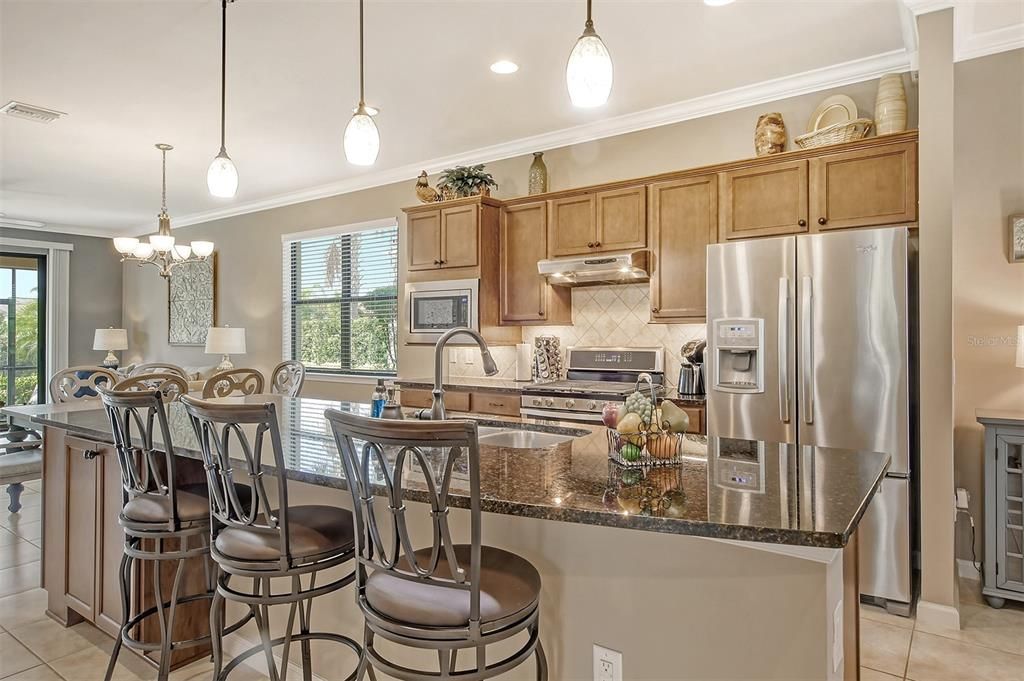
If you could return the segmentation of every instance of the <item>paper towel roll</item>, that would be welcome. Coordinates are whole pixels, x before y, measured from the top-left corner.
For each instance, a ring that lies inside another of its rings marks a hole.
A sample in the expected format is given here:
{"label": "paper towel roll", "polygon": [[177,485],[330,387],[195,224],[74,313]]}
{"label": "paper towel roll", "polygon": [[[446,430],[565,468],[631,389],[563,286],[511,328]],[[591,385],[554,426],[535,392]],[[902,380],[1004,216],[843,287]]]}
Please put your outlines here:
{"label": "paper towel roll", "polygon": [[526,343],[521,343],[516,345],[516,381],[531,381],[532,375],[533,353],[531,344]]}

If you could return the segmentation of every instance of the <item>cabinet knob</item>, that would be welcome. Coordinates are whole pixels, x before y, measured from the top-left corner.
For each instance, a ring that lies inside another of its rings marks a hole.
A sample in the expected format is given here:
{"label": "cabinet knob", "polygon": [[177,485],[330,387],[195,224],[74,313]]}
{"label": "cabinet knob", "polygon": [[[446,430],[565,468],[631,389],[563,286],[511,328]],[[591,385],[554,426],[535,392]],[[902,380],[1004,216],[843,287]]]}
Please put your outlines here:
{"label": "cabinet knob", "polygon": [[807,221],[805,219],[801,219],[798,221],[798,225],[801,227],[803,227],[807,225]]}
{"label": "cabinet knob", "polygon": [[601,246],[601,242],[600,241],[596,241],[595,243],[594,241],[594,247],[599,247]]}
{"label": "cabinet knob", "polygon": [[652,311],[652,313],[656,314],[659,312],[659,308],[655,307],[653,307],[651,311]]}
{"label": "cabinet knob", "polygon": [[819,217],[817,221],[819,225],[825,225],[827,222],[827,218],[823,217]]}
{"label": "cabinet knob", "polygon": [[443,265],[446,264],[446,260],[441,260],[440,259],[439,264]]}
{"label": "cabinet knob", "polygon": [[594,242],[588,242],[587,245],[589,248],[593,248],[595,246]]}
{"label": "cabinet knob", "polygon": [[433,263],[435,265],[440,265],[441,263],[442,262],[438,260],[434,260]]}
{"label": "cabinet knob", "polygon": [[97,450],[87,449],[83,451],[83,459],[90,460],[96,458],[99,453]]}

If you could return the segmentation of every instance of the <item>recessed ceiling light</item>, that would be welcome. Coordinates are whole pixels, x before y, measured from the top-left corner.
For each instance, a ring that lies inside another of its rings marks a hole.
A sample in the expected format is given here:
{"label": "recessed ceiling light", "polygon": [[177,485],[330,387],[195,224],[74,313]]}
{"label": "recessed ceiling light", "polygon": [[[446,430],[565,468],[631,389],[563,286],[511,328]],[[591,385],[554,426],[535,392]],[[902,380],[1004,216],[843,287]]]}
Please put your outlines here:
{"label": "recessed ceiling light", "polygon": [[518,71],[519,67],[516,63],[508,60],[498,60],[490,66],[490,70],[495,73],[505,75],[514,73]]}
{"label": "recessed ceiling light", "polygon": [[730,4],[735,0],[703,0],[706,5],[714,7],[722,6]]}

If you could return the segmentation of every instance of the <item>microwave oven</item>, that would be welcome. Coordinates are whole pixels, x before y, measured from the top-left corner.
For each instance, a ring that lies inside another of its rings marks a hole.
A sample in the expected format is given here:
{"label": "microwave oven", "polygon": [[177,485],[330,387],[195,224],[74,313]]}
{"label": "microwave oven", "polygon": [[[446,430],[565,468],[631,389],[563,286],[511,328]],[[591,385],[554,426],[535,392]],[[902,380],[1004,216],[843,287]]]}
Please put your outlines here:
{"label": "microwave oven", "polygon": [[435,342],[446,332],[454,328],[466,327],[479,332],[479,279],[461,279],[455,280],[409,283],[406,286],[406,318],[410,342]]}

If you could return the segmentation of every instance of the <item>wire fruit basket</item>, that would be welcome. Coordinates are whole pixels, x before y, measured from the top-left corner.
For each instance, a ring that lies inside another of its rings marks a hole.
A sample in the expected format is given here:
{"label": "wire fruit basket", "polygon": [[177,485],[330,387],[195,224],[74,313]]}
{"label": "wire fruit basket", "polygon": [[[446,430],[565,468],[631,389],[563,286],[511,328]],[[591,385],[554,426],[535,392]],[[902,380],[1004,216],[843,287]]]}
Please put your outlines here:
{"label": "wire fruit basket", "polygon": [[[653,382],[649,374],[641,374],[638,378],[635,391],[619,409],[615,422],[615,427],[607,427],[609,459],[624,467],[647,467],[679,464],[682,460],[684,434],[688,425],[688,420],[684,412],[670,402],[659,402]],[[642,385],[646,381],[649,392],[649,397],[642,391]],[[677,410],[680,417],[675,417],[672,410]],[[665,410],[671,412],[666,417]]]}

